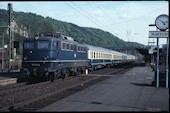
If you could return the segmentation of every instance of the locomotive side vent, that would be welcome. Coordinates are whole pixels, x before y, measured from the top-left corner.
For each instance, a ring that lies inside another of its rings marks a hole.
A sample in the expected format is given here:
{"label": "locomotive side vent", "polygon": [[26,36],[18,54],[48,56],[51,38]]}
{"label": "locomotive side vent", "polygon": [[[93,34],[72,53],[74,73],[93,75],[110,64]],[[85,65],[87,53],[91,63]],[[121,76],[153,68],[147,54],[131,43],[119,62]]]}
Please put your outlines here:
{"label": "locomotive side vent", "polygon": [[89,104],[102,104],[102,102],[92,102]]}

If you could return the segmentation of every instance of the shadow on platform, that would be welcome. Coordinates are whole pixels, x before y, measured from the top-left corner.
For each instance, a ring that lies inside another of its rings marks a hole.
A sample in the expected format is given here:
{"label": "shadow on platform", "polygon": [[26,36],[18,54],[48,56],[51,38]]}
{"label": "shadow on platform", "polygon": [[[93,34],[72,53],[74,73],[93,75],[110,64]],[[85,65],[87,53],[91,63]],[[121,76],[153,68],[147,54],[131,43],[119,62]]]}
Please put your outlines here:
{"label": "shadow on platform", "polygon": [[153,86],[151,87],[155,86],[153,84],[143,83],[130,83],[137,86]]}

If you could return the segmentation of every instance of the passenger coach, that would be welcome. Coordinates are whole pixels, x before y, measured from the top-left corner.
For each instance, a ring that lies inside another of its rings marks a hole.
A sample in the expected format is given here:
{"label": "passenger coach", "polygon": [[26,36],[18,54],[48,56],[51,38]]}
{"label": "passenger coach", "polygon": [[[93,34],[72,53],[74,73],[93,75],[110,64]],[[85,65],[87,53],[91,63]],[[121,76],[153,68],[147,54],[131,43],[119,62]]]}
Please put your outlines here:
{"label": "passenger coach", "polygon": [[91,70],[91,71],[96,69],[99,68],[106,67],[104,66],[110,67],[116,65],[130,62],[134,60],[135,60],[135,56],[126,54],[124,53],[119,52],[111,50],[104,48],[88,45],[86,44],[88,56],[87,57],[89,60],[89,70]]}

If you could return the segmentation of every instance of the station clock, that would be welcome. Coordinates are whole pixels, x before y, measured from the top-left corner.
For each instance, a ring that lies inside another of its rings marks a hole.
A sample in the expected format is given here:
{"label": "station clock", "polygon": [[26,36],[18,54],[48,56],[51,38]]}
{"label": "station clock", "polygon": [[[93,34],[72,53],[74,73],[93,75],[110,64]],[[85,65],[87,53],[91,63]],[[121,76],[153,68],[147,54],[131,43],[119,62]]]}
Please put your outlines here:
{"label": "station clock", "polygon": [[159,30],[164,31],[168,29],[169,27],[169,16],[164,14],[163,14],[161,15],[160,15],[156,18],[155,23],[156,26]]}

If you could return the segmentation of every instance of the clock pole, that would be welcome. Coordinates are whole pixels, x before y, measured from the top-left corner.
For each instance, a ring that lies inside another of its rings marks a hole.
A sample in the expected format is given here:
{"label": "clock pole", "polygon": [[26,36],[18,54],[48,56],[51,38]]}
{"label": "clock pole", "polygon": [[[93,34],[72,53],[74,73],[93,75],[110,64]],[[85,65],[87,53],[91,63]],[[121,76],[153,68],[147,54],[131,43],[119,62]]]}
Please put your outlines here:
{"label": "clock pole", "polygon": [[149,38],[157,38],[157,59],[156,74],[155,78],[156,86],[157,87],[159,87],[159,38],[167,38],[166,51],[166,67],[165,72],[166,70],[165,80],[166,88],[170,87],[168,86],[169,82],[168,84],[169,80],[169,77],[168,72],[169,74],[168,63],[168,58],[169,42],[169,31],[165,31],[168,29],[169,29],[169,16],[165,14],[162,14],[158,16],[155,20],[155,24],[151,24],[148,26],[156,26],[157,30],[159,29],[161,31],[149,31]]}
{"label": "clock pole", "polygon": [[159,37],[157,37],[157,63],[156,67],[157,65],[156,74],[156,87],[159,87]]}
{"label": "clock pole", "polygon": [[167,38],[166,51],[166,88],[168,88],[169,76],[168,78],[169,74],[168,75],[169,72],[168,68],[169,70],[168,66],[169,68],[168,63],[168,59],[169,45],[169,37]]}

